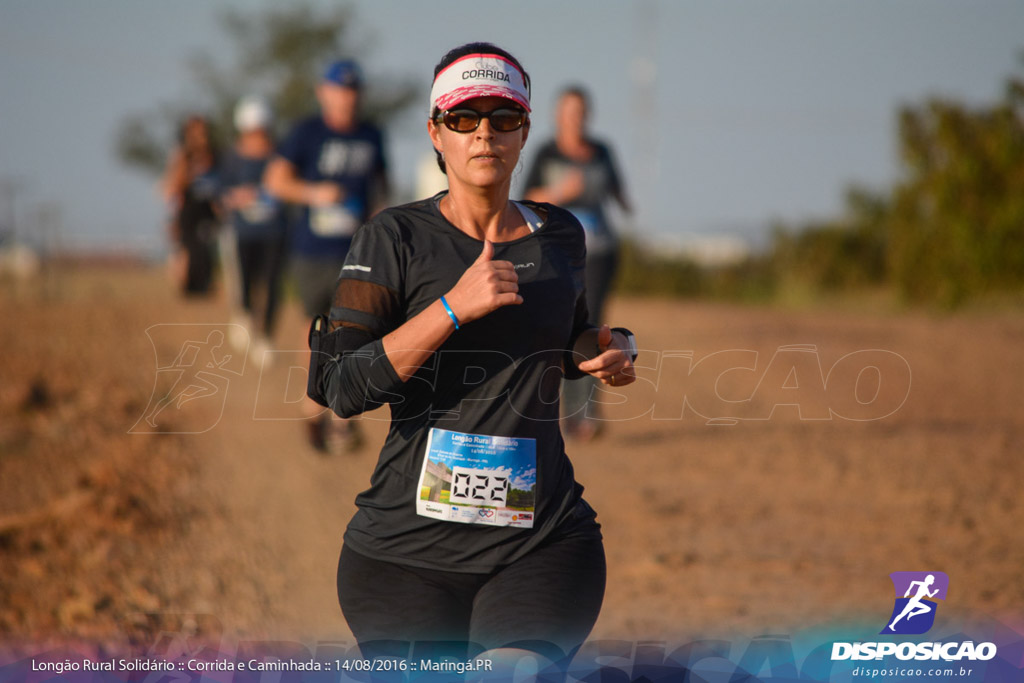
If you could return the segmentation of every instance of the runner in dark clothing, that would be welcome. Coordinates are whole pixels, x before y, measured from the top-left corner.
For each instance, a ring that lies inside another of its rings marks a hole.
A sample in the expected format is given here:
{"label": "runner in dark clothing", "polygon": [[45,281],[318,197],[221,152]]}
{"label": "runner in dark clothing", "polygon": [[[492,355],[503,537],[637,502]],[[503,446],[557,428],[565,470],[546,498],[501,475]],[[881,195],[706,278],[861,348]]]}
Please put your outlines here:
{"label": "runner in dark clothing", "polygon": [[188,296],[209,294],[212,286],[215,262],[215,240],[218,223],[215,206],[218,184],[216,172],[219,157],[211,138],[210,124],[205,117],[195,115],[187,118],[181,128],[179,144],[170,157],[162,182],[163,192],[172,212],[171,231],[176,250],[172,257],[174,275],[184,294]]}
{"label": "runner in dark clothing", "polygon": [[588,326],[584,282],[585,245],[582,227],[570,213],[548,204],[509,202],[510,181],[529,130],[529,78],[512,55],[487,43],[473,43],[449,52],[435,70],[428,130],[451,189],[432,198],[382,212],[357,231],[335,294],[330,324],[318,319],[311,334],[310,395],[345,417],[389,403],[392,414],[391,428],[368,488],[356,498],[358,509],[348,528],[338,570],[338,589],[342,610],[365,655],[379,639],[468,641],[489,649],[513,644],[542,650],[541,641],[568,653],[586,638],[598,615],[604,592],[605,567],[600,528],[577,483],[559,431],[558,387],[563,375],[593,374],[611,386],[634,382],[630,333]]}
{"label": "runner in dark clothing", "polygon": [[[525,198],[557,204],[572,212],[585,229],[587,248],[586,285],[590,322],[595,325],[603,322],[604,304],[618,265],[619,239],[608,217],[605,205],[614,199],[627,212],[631,208],[610,146],[589,136],[586,127],[590,105],[587,93],[580,86],[571,86],[562,91],[557,106],[555,138],[541,146],[527,175]],[[596,380],[590,376],[564,383],[562,396],[563,430],[570,437],[584,442],[598,435],[602,424],[599,412],[600,403],[591,399]]]}

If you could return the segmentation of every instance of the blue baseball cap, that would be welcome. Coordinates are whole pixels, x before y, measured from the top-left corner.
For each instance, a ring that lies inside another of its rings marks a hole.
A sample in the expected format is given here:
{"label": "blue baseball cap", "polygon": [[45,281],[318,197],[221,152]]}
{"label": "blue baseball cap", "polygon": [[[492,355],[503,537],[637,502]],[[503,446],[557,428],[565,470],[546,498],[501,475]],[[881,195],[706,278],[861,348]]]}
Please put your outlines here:
{"label": "blue baseball cap", "polygon": [[353,60],[339,60],[330,64],[325,71],[321,80],[337,85],[348,88],[359,89],[363,83],[362,72],[358,64]]}

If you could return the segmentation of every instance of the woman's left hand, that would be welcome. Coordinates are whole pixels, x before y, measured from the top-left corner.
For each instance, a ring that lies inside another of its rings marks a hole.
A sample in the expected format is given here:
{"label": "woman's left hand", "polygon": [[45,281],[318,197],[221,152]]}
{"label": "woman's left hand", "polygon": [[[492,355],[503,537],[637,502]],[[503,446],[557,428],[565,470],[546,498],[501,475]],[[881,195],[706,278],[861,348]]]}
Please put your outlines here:
{"label": "woman's left hand", "polygon": [[599,379],[608,386],[623,386],[636,381],[635,370],[631,356],[628,350],[629,346],[625,336],[617,332],[612,332],[608,325],[602,325],[597,332],[597,345],[599,353],[596,357],[578,364],[579,369]]}

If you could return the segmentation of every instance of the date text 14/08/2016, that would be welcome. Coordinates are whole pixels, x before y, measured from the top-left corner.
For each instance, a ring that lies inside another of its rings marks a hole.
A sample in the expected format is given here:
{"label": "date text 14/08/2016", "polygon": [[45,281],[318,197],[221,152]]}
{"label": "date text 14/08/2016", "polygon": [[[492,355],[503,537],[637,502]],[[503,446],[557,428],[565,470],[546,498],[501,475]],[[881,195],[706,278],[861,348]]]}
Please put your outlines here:
{"label": "date text 14/08/2016", "polygon": [[466,661],[461,661],[422,659],[417,662],[404,659],[355,659],[353,660],[335,660],[338,671],[410,671],[433,672],[448,672],[460,674],[471,672],[493,671],[492,659],[477,659]]}

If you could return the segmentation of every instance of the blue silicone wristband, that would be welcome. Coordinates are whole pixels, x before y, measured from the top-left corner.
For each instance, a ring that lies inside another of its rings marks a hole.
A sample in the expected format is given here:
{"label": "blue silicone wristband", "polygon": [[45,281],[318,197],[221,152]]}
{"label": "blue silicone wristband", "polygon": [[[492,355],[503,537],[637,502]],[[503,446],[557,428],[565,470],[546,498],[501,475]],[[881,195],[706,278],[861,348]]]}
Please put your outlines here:
{"label": "blue silicone wristband", "polygon": [[452,309],[447,302],[443,295],[439,298],[446,311],[448,315],[454,323],[456,331],[460,328],[459,322],[455,314]]}

